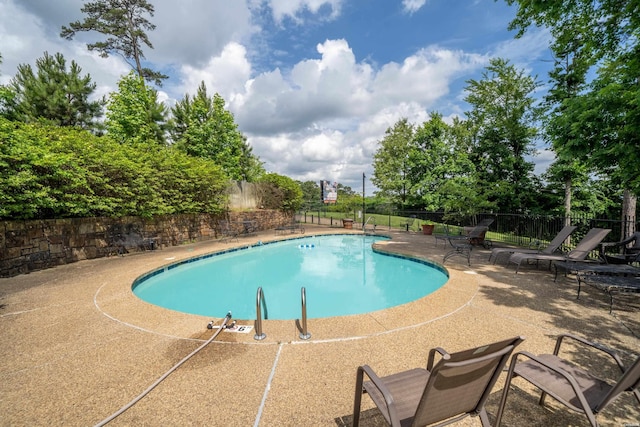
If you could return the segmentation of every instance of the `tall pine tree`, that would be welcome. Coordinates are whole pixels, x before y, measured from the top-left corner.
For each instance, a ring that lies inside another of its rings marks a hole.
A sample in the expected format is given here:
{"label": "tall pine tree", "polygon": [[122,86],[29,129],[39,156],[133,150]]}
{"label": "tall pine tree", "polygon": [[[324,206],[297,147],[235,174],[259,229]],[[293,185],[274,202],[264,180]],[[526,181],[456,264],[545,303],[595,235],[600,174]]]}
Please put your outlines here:
{"label": "tall pine tree", "polygon": [[103,107],[105,103],[104,99],[98,100],[90,100],[96,88],[96,84],[92,82],[89,74],[82,76],[80,67],[73,60],[68,70],[65,59],[60,52],[52,56],[45,52],[43,57],[36,60],[36,71],[28,64],[19,64],[17,73],[11,82],[11,89],[13,93],[12,105],[6,108],[14,110],[6,115],[21,121],[31,122],[43,119],[59,126],[74,126],[86,129],[94,130],[98,128],[97,120],[102,114]]}
{"label": "tall pine tree", "polygon": [[146,0],[98,0],[93,2],[87,2],[80,10],[88,16],[82,21],[76,21],[62,27],[61,36],[70,40],[79,32],[94,31],[105,35],[107,39],[87,44],[87,48],[91,51],[96,51],[103,57],[107,57],[111,54],[117,53],[127,60],[133,60],[134,64],[130,64],[136,71],[138,75],[148,82],[155,82],[158,86],[169,76],[142,66],[142,61],[145,57],[142,48],[143,44],[152,49],[154,48],[145,31],[153,31],[156,27],[144,15],[154,15],[154,6]]}
{"label": "tall pine tree", "polygon": [[262,165],[254,155],[244,136],[238,129],[233,116],[225,107],[225,100],[217,93],[212,97],[208,96],[205,84],[202,82],[195,96],[191,97],[188,94],[172,108],[173,118],[171,124],[173,139],[179,149],[192,156],[210,159],[222,167],[231,179],[252,181],[263,173]]}

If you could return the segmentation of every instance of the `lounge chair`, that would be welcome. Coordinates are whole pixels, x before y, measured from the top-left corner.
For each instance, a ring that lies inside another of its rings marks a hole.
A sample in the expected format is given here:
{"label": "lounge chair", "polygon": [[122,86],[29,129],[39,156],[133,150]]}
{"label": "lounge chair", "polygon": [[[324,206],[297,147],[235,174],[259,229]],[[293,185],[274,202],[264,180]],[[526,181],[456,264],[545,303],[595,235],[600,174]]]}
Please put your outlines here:
{"label": "lounge chair", "polygon": [[[451,354],[440,348],[430,350],[426,369],[418,368],[379,378],[368,365],[358,367],[357,371],[354,404],[353,427],[359,427],[362,394],[367,392],[386,420],[393,427],[408,426],[422,426],[446,420],[442,425],[449,424],[471,415],[480,417],[482,425],[486,427],[490,426],[485,407],[485,403],[502,370],[515,347],[523,341],[522,336]],[[438,362],[434,365],[436,353],[441,356]],[[364,382],[365,374],[369,380]]]}
{"label": "lounge chair", "polygon": [[457,236],[451,234],[449,228],[447,224],[443,224],[444,233],[434,233],[432,234],[435,239],[435,244],[437,248],[438,242],[438,241],[442,240],[445,246],[446,246],[449,241],[449,238]]}
{"label": "lounge chair", "polygon": [[[596,416],[624,391],[631,391],[640,404],[640,394],[637,389],[640,381],[640,357],[630,366],[626,369],[615,351],[572,335],[565,334],[558,336],[553,354],[548,354],[536,356],[527,352],[519,352],[513,355],[496,417],[496,427],[500,425],[512,379],[519,376],[543,391],[538,404],[543,405],[547,394],[554,398],[572,410],[585,413],[592,426],[598,426]],[[616,363],[622,374],[616,382],[610,382],[602,379],[588,371],[564,359],[559,356],[561,344],[565,338],[569,338],[580,346],[582,356],[587,357],[586,353],[597,350],[611,357]],[[528,360],[518,361],[524,358]]]}
{"label": "lounge chair", "polygon": [[485,218],[479,222],[476,226],[470,227],[464,227],[466,233],[462,235],[449,236],[449,240],[467,240],[469,244],[476,245],[481,244],[485,247],[489,246],[489,241],[485,239],[485,235],[488,230],[489,226],[494,222],[494,218]]}
{"label": "lounge chair", "polygon": [[494,222],[494,218],[485,218],[478,222],[477,226],[484,227],[488,227]]}
{"label": "lounge chair", "polygon": [[[633,276],[640,275],[640,268],[625,264],[610,264],[594,262],[575,262],[567,261],[559,262],[557,261],[553,263],[555,270],[555,276],[554,281],[557,281],[558,271],[563,269],[565,276],[568,274],[585,275],[612,275]],[[640,253],[637,257],[637,261],[640,261]]]}
{"label": "lounge chair", "polygon": [[554,254],[569,236],[577,227],[568,225],[563,228],[545,248],[541,249],[508,248],[493,248],[489,257],[489,262],[493,257],[493,263],[495,264],[499,256],[503,254],[523,253],[534,254],[540,253],[541,254]]}
{"label": "lounge chair", "polygon": [[230,224],[229,221],[223,220],[219,221],[218,220],[219,231],[220,237],[221,235],[221,240],[226,241],[226,240],[235,238],[237,242],[238,240],[238,232],[233,229]]}
{"label": "lounge chair", "polygon": [[[584,274],[580,273],[577,275],[578,289],[577,299],[579,299],[582,283],[586,283],[594,288],[605,292],[609,297],[609,312],[611,315],[614,301],[614,295],[621,294],[640,294],[640,268],[635,268],[635,272],[631,272],[627,275]],[[627,267],[634,268],[629,266],[624,265],[623,267]]]}
{"label": "lounge chair", "polygon": [[448,225],[444,224],[443,226],[445,233],[434,233],[436,247],[439,240],[443,241],[445,245],[452,240],[468,240],[468,236],[472,234],[476,235],[474,243],[484,243],[484,234],[488,229],[489,226],[494,222],[494,218],[485,218],[479,222],[476,226],[465,226],[466,233],[457,235],[450,232]]}
{"label": "lounge chair", "polygon": [[451,249],[443,256],[443,264],[448,259],[455,256],[461,256],[466,258],[469,266],[470,266],[470,261],[471,251],[475,243],[481,239],[484,241],[484,237],[488,228],[484,226],[476,226],[467,236],[454,236],[448,239]]}
{"label": "lounge chair", "polygon": [[405,228],[407,232],[409,232],[416,219],[416,217],[415,215],[411,215],[411,216],[405,219],[403,223],[402,223]]}
{"label": "lounge chair", "polygon": [[571,261],[575,262],[580,261],[585,261],[591,251],[595,249],[611,231],[610,229],[593,228],[587,233],[574,249],[566,254],[543,254],[515,253],[510,256],[509,260],[509,264],[513,263],[516,264],[516,275],[522,261],[536,260],[536,262],[543,261],[549,261],[551,266],[551,261]]}
{"label": "lounge chair", "polygon": [[[635,262],[634,260],[640,255],[640,232],[636,232],[619,242],[606,242],[601,244],[600,255],[608,264],[623,264]],[[617,249],[622,248],[622,251],[614,254],[608,253],[606,250]],[[630,243],[635,243],[631,246],[629,246]]]}
{"label": "lounge chair", "polygon": [[294,233],[298,232],[304,235],[305,230],[301,223],[296,220],[295,215],[291,220],[291,222],[285,225],[276,228],[275,231],[276,235],[281,234]]}

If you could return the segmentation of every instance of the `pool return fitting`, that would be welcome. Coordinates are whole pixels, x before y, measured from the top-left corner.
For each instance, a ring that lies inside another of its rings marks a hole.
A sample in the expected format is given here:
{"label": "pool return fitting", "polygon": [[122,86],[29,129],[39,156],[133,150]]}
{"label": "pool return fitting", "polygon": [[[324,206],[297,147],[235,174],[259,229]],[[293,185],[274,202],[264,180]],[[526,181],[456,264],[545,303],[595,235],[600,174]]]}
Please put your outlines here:
{"label": "pool return fitting", "polygon": [[[96,427],[104,426],[129,409],[144,397],[150,392],[173,372],[193,356],[213,341],[223,329],[227,328],[227,324],[232,316],[230,310],[226,315],[221,324],[210,338],[199,347],[185,357],[160,377],[150,386],[138,396],[126,405],[116,412],[96,425]],[[209,329],[213,329],[213,324],[211,321],[207,327]]]}

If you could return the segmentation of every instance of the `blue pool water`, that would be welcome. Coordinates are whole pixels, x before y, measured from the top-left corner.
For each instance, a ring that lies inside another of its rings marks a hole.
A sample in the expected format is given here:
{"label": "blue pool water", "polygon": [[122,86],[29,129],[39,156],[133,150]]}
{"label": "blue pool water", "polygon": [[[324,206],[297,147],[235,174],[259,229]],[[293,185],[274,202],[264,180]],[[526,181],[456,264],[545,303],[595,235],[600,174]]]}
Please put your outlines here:
{"label": "blue pool water", "polygon": [[328,236],[313,236],[260,245],[172,265],[142,277],[133,284],[133,291],[139,298],[153,304],[181,312],[221,318],[230,310],[235,319],[256,319],[256,295],[258,287],[262,287],[266,306],[262,310],[263,318],[284,320],[301,318],[301,288],[306,287],[307,318],[318,318],[367,313],[414,301],[440,288],[448,279],[446,271],[434,265],[374,252],[371,244],[384,238],[377,236],[351,235],[332,235]]}

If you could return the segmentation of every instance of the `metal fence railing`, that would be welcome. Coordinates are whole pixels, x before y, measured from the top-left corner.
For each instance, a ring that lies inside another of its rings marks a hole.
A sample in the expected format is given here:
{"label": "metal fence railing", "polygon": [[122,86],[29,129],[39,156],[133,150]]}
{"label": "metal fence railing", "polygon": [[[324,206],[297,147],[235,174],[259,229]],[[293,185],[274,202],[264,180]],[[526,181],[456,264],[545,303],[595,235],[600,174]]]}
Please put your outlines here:
{"label": "metal fence railing", "polygon": [[[470,216],[459,216],[454,219],[449,218],[442,212],[410,211],[391,211],[387,213],[364,213],[358,212],[342,213],[319,209],[314,211],[302,211],[297,214],[297,218],[302,222],[337,227],[343,227],[342,218],[352,219],[354,228],[361,227],[373,218],[378,230],[404,229],[408,227],[414,231],[419,231],[422,223],[431,222],[436,223],[436,233],[439,225],[444,224],[455,227],[472,226],[486,218],[493,217],[494,221],[489,228],[488,236],[492,241],[522,246],[526,246],[535,241],[548,242],[553,239],[562,228],[568,224],[578,226],[566,243],[569,248],[577,242],[592,228],[608,228],[612,230],[605,241],[621,241],[624,237],[624,230],[640,230],[640,224],[635,217],[627,217],[618,219],[600,218],[594,218],[583,215],[572,215],[568,217],[552,215],[534,215],[499,213],[481,213]],[[407,226],[410,221],[411,225]]]}

